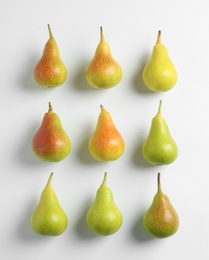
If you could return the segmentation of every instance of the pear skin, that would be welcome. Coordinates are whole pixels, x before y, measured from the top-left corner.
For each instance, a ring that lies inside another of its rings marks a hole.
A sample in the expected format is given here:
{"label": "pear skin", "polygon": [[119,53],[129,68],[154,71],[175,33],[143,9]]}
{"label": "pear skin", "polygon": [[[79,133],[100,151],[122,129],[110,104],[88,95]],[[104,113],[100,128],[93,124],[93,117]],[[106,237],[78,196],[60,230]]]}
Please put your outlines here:
{"label": "pear skin", "polygon": [[144,216],[143,224],[146,231],[152,235],[158,238],[165,238],[171,236],[176,233],[179,227],[179,219],[178,215],[176,211],[172,205],[168,197],[162,191],[160,181],[160,173],[158,173],[158,189],[156,194],[151,205],[147,211]]}
{"label": "pear skin", "polygon": [[151,90],[155,92],[164,92],[169,90],[174,87],[177,81],[177,71],[170,58],[166,47],[161,43],[161,31],[159,31],[158,34],[157,41],[153,49],[151,57],[148,63],[145,67],[143,73],[143,80],[146,86]]}
{"label": "pear skin", "polygon": [[36,208],[32,214],[30,220],[30,225],[34,232],[41,235],[53,236],[57,236],[62,234],[66,229],[68,224],[68,219],[58,200],[58,199],[52,187],[51,186],[51,182],[53,174],[52,172],[51,174],[46,185],[41,194],[41,196],[38,204]]}
{"label": "pear skin", "polygon": [[120,211],[117,207],[114,201],[113,195],[111,189],[106,186],[106,179],[107,173],[105,173],[103,181],[100,187],[97,191],[95,200],[93,204],[87,213],[86,218],[86,222],[89,229],[95,234],[104,236],[111,235],[117,232],[121,226],[123,221],[123,217]]}
{"label": "pear skin", "polygon": [[58,162],[66,158],[70,152],[71,147],[71,143],[69,138],[63,127],[59,117],[55,112],[53,112],[52,106],[50,102],[49,103],[49,109],[47,113],[45,113],[40,127],[34,136],[32,142],[32,149],[35,155],[40,159],[44,161],[54,162]]}
{"label": "pear skin", "polygon": [[110,161],[117,160],[123,153],[125,148],[125,144],[123,138],[115,126],[111,116],[109,112],[105,110],[105,108],[101,105],[100,104],[101,110],[101,112],[98,118],[96,128],[92,136],[89,141],[89,150],[93,158],[99,161]]}
{"label": "pear skin", "polygon": [[65,81],[67,76],[67,72],[66,67],[61,58],[58,46],[55,40],[51,31],[50,25],[48,24],[49,35],[49,39],[45,45],[41,59],[38,62],[35,67],[34,72],[34,78],[36,82],[40,85],[44,87],[53,88],[62,85]]}
{"label": "pear skin", "polygon": [[106,89],[111,88],[115,86],[121,81],[122,77],[122,71],[121,67],[115,59],[113,58],[109,44],[105,41],[103,33],[102,27],[100,27],[100,41],[98,46],[92,59],[88,65],[85,73],[87,82],[91,87],[99,89]]}
{"label": "pear skin", "polygon": [[165,165],[170,164],[175,161],[178,155],[178,148],[174,140],[171,135],[167,124],[163,117],[161,115],[162,100],[160,100],[159,109],[157,114],[152,120],[150,131],[148,136],[143,145],[142,149],[142,153],[145,160],[151,164],[156,165]]}

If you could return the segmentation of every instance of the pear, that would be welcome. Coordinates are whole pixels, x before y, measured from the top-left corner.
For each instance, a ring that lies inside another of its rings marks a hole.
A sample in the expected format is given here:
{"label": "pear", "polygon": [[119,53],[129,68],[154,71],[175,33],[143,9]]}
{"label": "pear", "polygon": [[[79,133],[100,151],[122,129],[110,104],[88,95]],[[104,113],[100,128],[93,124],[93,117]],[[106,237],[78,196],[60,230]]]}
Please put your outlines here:
{"label": "pear", "polygon": [[111,88],[115,86],[121,81],[122,77],[122,71],[121,67],[115,59],[113,58],[109,44],[105,41],[102,27],[100,27],[100,41],[98,45],[94,55],[92,59],[88,65],[85,73],[88,84],[94,88],[98,88],[105,89]]}
{"label": "pear", "polygon": [[161,31],[159,31],[158,34],[157,41],[153,49],[151,57],[148,63],[145,67],[143,73],[143,80],[146,86],[151,90],[157,92],[164,92],[169,90],[174,87],[177,81],[177,71],[170,58],[166,47],[161,43]]}
{"label": "pear", "polygon": [[51,186],[51,182],[53,174],[52,172],[51,174],[46,185],[41,194],[40,200],[36,208],[32,214],[30,220],[30,225],[34,232],[35,232],[41,235],[56,236],[60,235],[61,234],[66,230],[68,223],[68,219],[66,215],[59,202],[55,192]]}
{"label": "pear", "polygon": [[152,120],[150,131],[148,136],[143,145],[142,149],[142,153],[145,160],[154,165],[166,165],[171,163],[174,162],[177,157],[178,153],[178,148],[174,140],[171,135],[167,124],[163,117],[161,115],[162,100],[160,100],[159,108],[157,114]]}
{"label": "pear", "polygon": [[58,162],[62,160],[67,157],[70,152],[71,147],[71,143],[69,138],[67,134],[63,128],[62,124],[58,115],[54,112],[53,111],[51,103],[49,101],[49,107],[48,111],[44,116],[41,125],[36,133],[33,138],[32,143],[32,149],[35,155],[40,159],[46,161],[54,162]]}
{"label": "pear", "polygon": [[123,217],[120,211],[115,204],[112,192],[110,188],[106,186],[106,183],[107,173],[105,172],[103,181],[101,185],[97,191],[95,200],[93,204],[89,210],[88,211],[86,217],[86,222],[89,229],[94,233],[98,235],[102,235],[104,236],[111,235],[118,231],[121,226],[123,221]]}
{"label": "pear", "polygon": [[100,104],[101,111],[100,115],[99,115],[95,131],[94,132],[89,141],[89,150],[93,158],[99,161],[110,161],[117,160],[123,153],[125,148],[125,144],[123,138],[115,126],[111,116],[109,112],[105,110],[105,108],[101,105]]}
{"label": "pear", "polygon": [[158,173],[158,188],[157,192],[154,197],[153,201],[151,205],[147,211],[144,216],[143,223],[145,230],[152,235],[159,238],[165,238],[170,236],[174,234],[178,230],[179,224],[179,219],[178,215],[176,211],[172,205],[168,197],[162,192],[160,180],[160,173]]}
{"label": "pear", "polygon": [[51,31],[50,25],[48,24],[49,35],[49,39],[45,45],[43,53],[41,58],[36,65],[34,71],[34,78],[37,83],[42,86],[45,87],[53,88],[62,85],[66,79],[67,75],[67,72],[66,67],[61,58],[58,46],[55,40]]}

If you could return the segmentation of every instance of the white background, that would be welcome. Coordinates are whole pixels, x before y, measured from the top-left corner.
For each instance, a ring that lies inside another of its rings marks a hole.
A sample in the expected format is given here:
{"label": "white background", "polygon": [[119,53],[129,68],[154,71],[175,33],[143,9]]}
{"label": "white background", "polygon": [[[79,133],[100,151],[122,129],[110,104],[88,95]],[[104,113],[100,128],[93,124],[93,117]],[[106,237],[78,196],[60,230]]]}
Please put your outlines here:
{"label": "white background", "polygon": [[[8,0],[2,2],[0,10],[1,53],[1,93],[0,98],[1,128],[0,235],[0,259],[77,259],[133,259],[153,260],[164,259],[200,259],[204,260],[209,258],[208,238],[209,226],[209,188],[208,153],[209,142],[208,133],[209,127],[208,122],[209,104],[208,100],[209,50],[209,1],[155,0],[137,1],[127,0],[49,1]],[[42,120],[44,114],[48,109],[48,101],[51,101],[55,112],[59,115],[72,143],[71,153],[65,160],[58,163],[42,162],[35,157],[31,149],[31,141]],[[53,170],[54,174],[52,185],[69,219],[69,224],[65,233],[57,237],[42,237],[32,232],[29,223],[30,216],[36,205],[49,176]],[[108,172],[107,184],[112,190],[116,203],[123,214],[124,221],[120,230],[112,236],[104,237],[95,236],[86,228],[85,215],[94,199],[96,191],[100,185],[105,171]],[[166,166],[151,166],[142,159],[141,147],[149,131],[151,119],[156,115],[160,98],[163,100],[162,113],[179,148],[179,156],[173,164]],[[159,170],[162,174],[162,189],[170,198],[180,217],[180,227],[175,235],[166,239],[157,239],[147,235],[142,226],[142,218],[145,211],[149,206],[156,191],[156,177]],[[96,90],[87,85],[84,74],[86,66],[92,57],[99,41],[99,26],[103,26],[105,39],[110,44],[113,55],[123,68],[123,78],[120,84],[110,90]],[[88,141],[95,127],[100,110],[101,103],[111,114],[116,126],[124,138],[126,145],[125,153],[116,161],[107,163],[97,162],[92,159],[88,150]],[[142,84],[142,70],[150,55],[157,36],[158,29],[162,31],[162,41],[167,46],[170,56],[178,71],[178,82],[173,89],[165,93],[153,93]],[[49,23],[59,46],[62,58],[68,70],[68,77],[63,85],[55,89],[44,89],[35,83],[33,77],[33,69],[41,54],[48,37],[47,24]]]}

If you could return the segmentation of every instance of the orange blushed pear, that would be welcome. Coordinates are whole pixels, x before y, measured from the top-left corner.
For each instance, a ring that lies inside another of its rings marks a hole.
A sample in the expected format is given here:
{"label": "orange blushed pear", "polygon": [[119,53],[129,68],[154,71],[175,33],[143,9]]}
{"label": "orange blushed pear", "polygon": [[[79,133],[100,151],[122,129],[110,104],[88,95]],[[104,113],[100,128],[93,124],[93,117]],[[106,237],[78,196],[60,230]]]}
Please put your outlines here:
{"label": "orange blushed pear", "polygon": [[105,109],[101,104],[100,106],[101,108],[101,112],[98,118],[96,128],[92,136],[89,141],[89,150],[93,158],[99,161],[112,161],[117,159],[122,155],[124,151],[125,145],[123,138],[115,126],[111,116],[109,112],[105,110]]}
{"label": "orange blushed pear", "polygon": [[62,85],[66,79],[67,75],[67,72],[66,67],[61,58],[58,46],[55,40],[51,31],[50,25],[48,24],[49,35],[49,39],[45,45],[43,53],[41,58],[36,65],[34,71],[34,78],[37,83],[42,86],[45,87],[53,88]]}
{"label": "orange blushed pear", "polygon": [[122,77],[122,71],[121,67],[115,59],[113,58],[109,44],[105,41],[103,33],[102,27],[100,27],[100,41],[98,45],[94,55],[92,59],[88,65],[85,73],[87,82],[91,87],[99,89],[106,89],[111,88],[115,86],[121,81]]}

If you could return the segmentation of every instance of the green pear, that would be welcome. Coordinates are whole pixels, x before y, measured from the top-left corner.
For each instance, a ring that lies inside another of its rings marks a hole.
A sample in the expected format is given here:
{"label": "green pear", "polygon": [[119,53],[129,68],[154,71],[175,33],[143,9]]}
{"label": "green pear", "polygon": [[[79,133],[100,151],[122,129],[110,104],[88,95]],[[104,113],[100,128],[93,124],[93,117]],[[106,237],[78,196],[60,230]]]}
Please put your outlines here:
{"label": "green pear", "polygon": [[143,73],[143,80],[146,86],[151,90],[157,92],[164,92],[169,90],[174,87],[177,81],[177,71],[170,58],[166,47],[161,43],[161,31],[159,31],[158,34],[157,41],[154,47],[153,48],[152,54],[148,63],[145,67]]}
{"label": "green pear", "polygon": [[148,136],[143,145],[142,149],[142,153],[145,160],[154,165],[164,165],[172,163],[177,158],[178,152],[178,148],[174,140],[171,135],[167,124],[163,117],[161,115],[162,100],[160,100],[159,109],[157,114],[152,120],[150,131]]}
{"label": "green pear", "polygon": [[98,235],[102,235],[104,236],[113,234],[118,231],[122,224],[123,220],[122,214],[115,204],[113,196],[111,189],[106,186],[106,180],[107,172],[106,174],[105,172],[103,181],[100,187],[97,191],[95,200],[93,204],[87,213],[86,218],[86,222],[89,229],[94,233]]}
{"label": "green pear", "polygon": [[66,67],[61,58],[58,46],[55,40],[51,31],[50,25],[48,24],[49,35],[49,39],[45,45],[41,59],[38,62],[35,67],[34,72],[34,78],[37,83],[42,86],[45,87],[53,88],[62,85],[66,79],[67,75],[67,72]]}
{"label": "green pear", "polygon": [[51,186],[51,182],[53,174],[52,172],[51,174],[46,185],[41,194],[40,200],[37,207],[36,208],[32,214],[30,220],[30,224],[33,231],[41,235],[56,236],[60,235],[61,234],[66,230],[68,223],[68,219],[65,212],[64,212],[52,187]]}
{"label": "green pear", "polygon": [[63,128],[62,124],[58,115],[54,112],[53,111],[51,103],[49,101],[49,107],[48,111],[44,116],[41,125],[36,133],[33,138],[32,143],[32,149],[35,155],[40,159],[46,161],[54,162],[58,162],[66,158],[70,152],[71,147],[71,143],[69,138],[67,134]]}
{"label": "green pear", "polygon": [[115,59],[113,58],[109,44],[105,41],[103,33],[102,27],[100,27],[100,41],[98,46],[92,59],[88,65],[85,73],[88,84],[94,88],[98,88],[105,89],[111,88],[115,86],[121,81],[122,77],[122,71],[121,67]]}
{"label": "green pear", "polygon": [[109,112],[101,105],[100,104],[101,111],[100,115],[99,115],[96,127],[94,132],[89,141],[89,150],[93,158],[99,161],[110,161],[117,160],[123,153],[125,148],[125,144],[123,138],[115,126],[115,125]]}
{"label": "green pear", "polygon": [[179,224],[179,219],[178,215],[176,211],[172,205],[168,197],[162,192],[160,180],[160,173],[158,173],[158,189],[156,194],[151,205],[147,211],[144,216],[143,223],[145,230],[152,235],[159,238],[165,238],[170,236],[174,234],[178,230]]}

